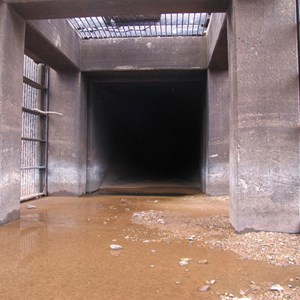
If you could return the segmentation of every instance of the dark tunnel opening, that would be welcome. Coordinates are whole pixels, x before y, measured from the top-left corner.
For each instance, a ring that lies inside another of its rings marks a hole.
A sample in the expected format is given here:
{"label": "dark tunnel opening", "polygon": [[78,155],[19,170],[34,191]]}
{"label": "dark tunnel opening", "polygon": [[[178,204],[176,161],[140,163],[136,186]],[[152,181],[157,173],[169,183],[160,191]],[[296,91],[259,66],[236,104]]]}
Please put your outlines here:
{"label": "dark tunnel opening", "polygon": [[201,74],[195,73],[198,75],[184,74],[143,77],[142,73],[136,76],[107,80],[100,76],[98,80],[92,80],[90,87],[89,157],[90,169],[98,173],[91,173],[92,177],[88,179],[93,186],[91,190],[110,188],[129,187],[133,188],[152,187],[189,187],[200,188],[200,176],[203,135],[203,121],[205,101],[205,77]]}

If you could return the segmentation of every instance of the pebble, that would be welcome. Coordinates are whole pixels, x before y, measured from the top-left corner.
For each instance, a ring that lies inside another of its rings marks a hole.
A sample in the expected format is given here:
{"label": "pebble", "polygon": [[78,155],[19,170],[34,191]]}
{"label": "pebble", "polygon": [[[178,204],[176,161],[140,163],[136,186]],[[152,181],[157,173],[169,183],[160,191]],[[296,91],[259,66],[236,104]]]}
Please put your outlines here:
{"label": "pebble", "polygon": [[214,285],[216,282],[215,278],[213,281],[212,279],[209,283],[211,284],[209,285]]}
{"label": "pebble", "polygon": [[196,236],[197,235],[192,235],[186,239],[189,241],[191,241],[195,240]]}
{"label": "pebble", "polygon": [[111,244],[110,247],[111,250],[121,250],[124,248],[120,245],[114,244]]}
{"label": "pebble", "polygon": [[186,266],[190,263],[187,261],[179,261],[179,265],[182,267]]}
{"label": "pebble", "polygon": [[203,286],[200,288],[199,289],[200,292],[208,292],[206,291],[210,290],[210,286],[208,285],[204,285],[206,286]]}
{"label": "pebble", "polygon": [[158,219],[157,222],[159,224],[164,224],[167,222],[163,219]]}
{"label": "pebble", "polygon": [[280,292],[284,291],[284,288],[278,284],[275,284],[271,286],[270,290],[272,291],[276,291]]}
{"label": "pebble", "polygon": [[188,258],[184,257],[186,258],[181,258],[180,261],[187,261],[188,262],[193,260],[190,258]]}
{"label": "pebble", "polygon": [[209,262],[206,260],[199,260],[198,263],[201,264],[207,264]]}

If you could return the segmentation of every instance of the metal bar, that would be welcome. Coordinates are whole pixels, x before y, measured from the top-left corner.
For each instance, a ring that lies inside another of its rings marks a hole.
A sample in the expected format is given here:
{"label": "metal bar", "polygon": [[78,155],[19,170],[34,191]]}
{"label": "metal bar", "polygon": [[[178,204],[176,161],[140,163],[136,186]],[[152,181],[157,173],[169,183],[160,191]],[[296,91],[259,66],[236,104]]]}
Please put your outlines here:
{"label": "metal bar", "polygon": [[[44,192],[47,196],[48,192],[48,153],[49,143],[48,139],[49,133],[49,118],[47,114],[45,117],[45,131],[44,133],[46,142],[45,147],[45,158],[44,156],[45,162],[45,168],[46,166],[45,173],[45,181]],[[49,70],[50,70],[48,66],[45,66],[44,75],[44,84],[47,88],[43,95],[44,105],[44,109],[47,110],[49,109]]]}
{"label": "metal bar", "polygon": [[37,194],[33,194],[21,197],[20,200],[21,202],[36,198],[43,196],[47,196],[46,195],[45,193],[35,193]]}
{"label": "metal bar", "polygon": [[41,90],[45,90],[46,88],[46,87],[28,78],[24,76],[23,77],[23,82],[28,85],[36,89]]}
{"label": "metal bar", "polygon": [[28,141],[37,142],[46,143],[46,140],[44,140],[33,138],[22,137],[21,140]]}
{"label": "metal bar", "polygon": [[31,170],[38,169],[39,170],[46,169],[46,166],[28,166],[24,167],[21,167],[22,172],[24,170]]}
{"label": "metal bar", "polygon": [[28,113],[36,115],[44,115],[46,114],[42,113],[39,111],[34,110],[30,108],[22,107],[22,111]]}

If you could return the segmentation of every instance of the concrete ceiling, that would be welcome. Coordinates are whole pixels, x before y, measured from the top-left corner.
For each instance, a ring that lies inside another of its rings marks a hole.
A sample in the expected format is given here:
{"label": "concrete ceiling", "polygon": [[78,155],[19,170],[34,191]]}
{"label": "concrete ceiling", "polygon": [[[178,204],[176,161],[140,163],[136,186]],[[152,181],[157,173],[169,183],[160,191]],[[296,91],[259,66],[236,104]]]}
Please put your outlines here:
{"label": "concrete ceiling", "polygon": [[10,4],[25,20],[44,19],[52,19],[97,16],[124,15],[163,14],[161,13],[204,12],[210,13],[217,12],[226,12],[229,4],[229,0],[145,0],[69,0],[4,0],[4,3]]}

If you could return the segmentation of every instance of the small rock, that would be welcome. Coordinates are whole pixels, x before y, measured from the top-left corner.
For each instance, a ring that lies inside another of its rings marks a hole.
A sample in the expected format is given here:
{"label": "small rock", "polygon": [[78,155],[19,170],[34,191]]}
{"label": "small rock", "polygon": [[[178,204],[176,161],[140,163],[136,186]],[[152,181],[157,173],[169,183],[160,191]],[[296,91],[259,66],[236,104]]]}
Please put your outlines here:
{"label": "small rock", "polygon": [[179,261],[179,265],[182,267],[186,266],[190,263],[187,261]]}
{"label": "small rock", "polygon": [[276,291],[280,292],[284,291],[284,288],[278,284],[275,284],[271,286],[270,290],[272,291]]}
{"label": "small rock", "polygon": [[38,208],[34,205],[29,204],[28,206],[27,204],[27,209],[34,209]]}
{"label": "small rock", "polygon": [[214,285],[216,282],[215,278],[214,280],[210,280],[210,285]]}
{"label": "small rock", "polygon": [[114,244],[111,244],[110,247],[111,250],[121,250],[124,248],[120,245]]}
{"label": "small rock", "polygon": [[180,261],[187,261],[188,262],[193,260],[190,258],[181,258]]}
{"label": "small rock", "polygon": [[158,219],[157,222],[159,224],[164,224],[167,222],[163,219]]}
{"label": "small rock", "polygon": [[201,264],[207,264],[209,262],[206,260],[199,260],[198,263]]}
{"label": "small rock", "polygon": [[177,286],[178,285],[182,283],[180,281],[176,281]]}
{"label": "small rock", "polygon": [[208,292],[206,291],[210,290],[210,286],[208,285],[204,285],[206,286],[203,286],[200,288],[199,289],[200,292]]}
{"label": "small rock", "polygon": [[154,268],[156,266],[154,265],[150,265],[151,268]]}
{"label": "small rock", "polygon": [[197,235],[191,235],[190,237],[186,238],[188,241],[192,241],[195,240],[196,236]]}

